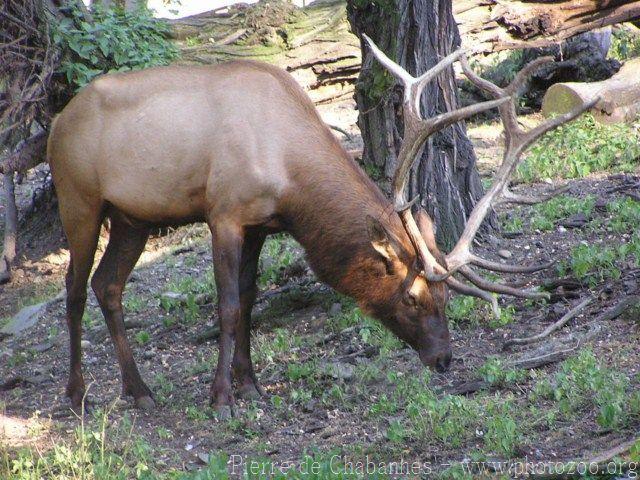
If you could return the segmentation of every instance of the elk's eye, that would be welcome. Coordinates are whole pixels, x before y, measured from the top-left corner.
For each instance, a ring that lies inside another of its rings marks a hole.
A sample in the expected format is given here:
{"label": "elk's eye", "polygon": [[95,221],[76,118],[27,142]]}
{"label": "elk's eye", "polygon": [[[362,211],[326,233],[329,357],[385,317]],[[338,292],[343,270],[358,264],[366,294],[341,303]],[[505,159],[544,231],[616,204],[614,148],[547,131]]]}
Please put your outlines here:
{"label": "elk's eye", "polygon": [[415,296],[410,293],[412,292],[407,291],[403,296],[403,303],[408,306],[412,307],[416,307],[419,305]]}

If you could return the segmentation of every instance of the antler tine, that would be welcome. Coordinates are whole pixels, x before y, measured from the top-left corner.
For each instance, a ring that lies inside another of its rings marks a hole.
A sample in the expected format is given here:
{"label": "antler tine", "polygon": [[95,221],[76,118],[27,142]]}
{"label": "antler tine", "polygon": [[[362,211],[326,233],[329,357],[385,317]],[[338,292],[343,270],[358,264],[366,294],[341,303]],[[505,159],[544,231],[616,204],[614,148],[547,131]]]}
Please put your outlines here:
{"label": "antler tine", "polygon": [[363,39],[364,38],[372,52],[379,62],[391,73],[399,80],[402,82],[405,88],[405,103],[407,94],[410,89],[410,85],[417,80],[402,67],[391,59],[383,52],[376,45],[366,34],[362,34]]}
{"label": "antler tine", "polygon": [[500,315],[500,308],[498,304],[497,299],[495,296],[488,292],[471,285],[464,284],[453,277],[448,277],[445,281],[450,288],[463,295],[472,296],[485,300],[491,304],[493,314],[498,319]]}
{"label": "antler tine", "polygon": [[504,273],[531,273],[546,269],[552,266],[556,262],[552,261],[546,263],[527,266],[514,265],[495,262],[470,254],[470,263],[484,269]]}
{"label": "antler tine", "polygon": [[516,95],[523,84],[527,82],[532,75],[540,68],[545,65],[554,62],[554,58],[550,56],[545,56],[534,60],[528,64],[519,71],[511,82],[504,90],[509,94]]}
{"label": "antler tine", "polygon": [[508,96],[494,100],[488,101],[443,113],[431,118],[416,123],[413,119],[405,117],[405,141],[398,156],[398,165],[393,180],[393,189],[396,202],[395,209],[401,211],[411,206],[415,199],[408,203],[404,203],[404,192],[408,175],[425,140],[433,133],[455,123],[487,110],[498,107],[510,100]]}
{"label": "antler tine", "polygon": [[393,187],[394,207],[400,215],[406,230],[422,262],[425,277],[431,281],[441,281],[449,277],[455,270],[448,270],[439,264],[429,250],[412,216],[410,208],[417,198],[410,202],[406,202],[404,193],[408,174],[426,139],[432,133],[456,122],[480,112],[503,105],[509,98],[496,99],[449,112],[427,119],[422,118],[420,110],[420,97],[426,83],[464,56],[464,50],[460,49],[447,56],[419,77],[414,77],[380,50],[368,36],[362,35],[379,62],[395,76],[404,85],[404,101],[403,110],[405,131],[402,146],[398,155],[397,166],[392,183]]}
{"label": "antler tine", "polygon": [[601,98],[598,94],[595,97],[581,105],[579,105],[567,113],[552,118],[535,127],[525,134],[522,139],[520,148],[522,152],[537,139],[547,132],[555,128],[576,118],[586,111],[592,108],[595,104],[599,102]]}
{"label": "antler tine", "polygon": [[505,95],[505,90],[491,82],[481,77],[472,70],[469,64],[466,56],[462,56],[460,59],[461,66],[465,75],[475,86],[484,91],[492,97],[497,98]]}
{"label": "antler tine", "polygon": [[549,299],[549,294],[545,292],[538,292],[519,289],[509,285],[492,282],[483,278],[475,272],[468,266],[462,266],[459,270],[462,275],[479,288],[486,291],[518,297],[533,299]]}
{"label": "antler tine", "polygon": [[499,109],[505,132],[505,150],[502,162],[495,177],[495,181],[487,192],[476,205],[469,217],[464,230],[456,245],[446,258],[449,268],[458,268],[472,262],[484,268],[491,268],[490,262],[479,259],[471,253],[471,243],[492,205],[505,191],[510,177],[521,160],[521,154],[530,144],[547,131],[575,118],[597,102],[597,98],[577,107],[570,112],[547,121],[529,131],[525,131],[518,125],[515,107],[515,97],[518,86],[539,67],[548,62],[547,58],[541,59],[524,68],[522,74],[517,75],[513,82],[506,89],[502,89],[475,74],[470,68],[466,58],[462,56],[461,61],[463,70],[470,80],[484,90],[494,96],[501,95],[508,91],[513,101],[506,104],[502,104]]}
{"label": "antler tine", "polygon": [[419,105],[422,92],[427,83],[429,82],[439,74],[458,60],[465,54],[466,50],[463,48],[459,48],[441,60],[415,80],[413,88],[415,88],[415,93],[413,93],[414,107],[417,112],[420,112]]}

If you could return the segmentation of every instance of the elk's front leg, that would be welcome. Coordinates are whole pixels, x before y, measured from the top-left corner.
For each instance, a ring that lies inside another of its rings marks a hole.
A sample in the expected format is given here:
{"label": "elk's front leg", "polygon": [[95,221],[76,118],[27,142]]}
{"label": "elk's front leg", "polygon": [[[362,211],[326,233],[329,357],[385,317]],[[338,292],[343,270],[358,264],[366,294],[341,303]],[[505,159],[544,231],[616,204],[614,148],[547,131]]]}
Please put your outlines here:
{"label": "elk's front leg", "polygon": [[231,408],[233,404],[231,373],[231,358],[234,347],[235,331],[241,315],[239,285],[239,276],[243,239],[242,228],[232,222],[219,221],[215,224],[211,225],[214,271],[218,297],[218,311],[220,327],[219,351],[218,362],[211,390],[211,403],[218,412],[220,418],[227,418],[231,416]]}
{"label": "elk's front leg", "polygon": [[232,365],[235,378],[238,384],[238,392],[241,398],[254,399],[266,394],[257,381],[251,360],[250,345],[251,312],[256,296],[256,277],[260,252],[266,237],[265,231],[246,231],[243,245],[239,280],[241,313],[239,322],[236,328],[236,342]]}

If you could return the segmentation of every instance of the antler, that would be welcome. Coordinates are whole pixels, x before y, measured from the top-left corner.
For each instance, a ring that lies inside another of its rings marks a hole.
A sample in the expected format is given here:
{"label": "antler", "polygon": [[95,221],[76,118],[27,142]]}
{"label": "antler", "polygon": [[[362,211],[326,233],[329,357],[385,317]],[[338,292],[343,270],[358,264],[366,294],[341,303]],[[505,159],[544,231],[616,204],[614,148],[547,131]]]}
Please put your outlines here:
{"label": "antler", "polygon": [[[528,131],[523,130],[518,123],[515,104],[519,90],[536,70],[553,59],[549,57],[537,59],[523,68],[506,88],[502,88],[475,74],[469,66],[464,50],[456,50],[419,77],[414,77],[384,54],[369,37],[363,35],[378,61],[394,75],[404,86],[403,110],[405,133],[398,157],[398,165],[393,178],[393,193],[394,205],[399,214],[422,263],[425,277],[430,281],[444,281],[453,289],[463,294],[475,296],[490,301],[496,316],[499,311],[493,292],[529,298],[544,298],[547,294],[517,289],[512,286],[490,282],[474,272],[469,264],[489,270],[513,273],[533,272],[547,267],[552,264],[526,266],[506,265],[481,258],[472,253],[471,245],[484,219],[495,202],[532,203],[538,200],[545,200],[562,190],[556,190],[550,195],[536,199],[518,196],[508,189],[509,180],[521,159],[521,155],[535,140],[548,131],[575,118],[595,104],[600,99],[596,98],[565,114],[551,119]],[[496,107],[499,111],[505,131],[505,153],[492,185],[485,195],[479,200],[469,217],[464,230],[455,247],[446,257],[446,267],[439,264],[429,250],[411,214],[411,207],[419,198],[406,202],[404,192],[408,174],[425,141],[431,134],[465,118]],[[490,96],[492,100],[444,113],[427,119],[422,118],[420,110],[420,98],[425,84],[456,61],[460,61],[463,71],[470,81]],[[475,286],[465,284],[450,276],[458,270]]]}

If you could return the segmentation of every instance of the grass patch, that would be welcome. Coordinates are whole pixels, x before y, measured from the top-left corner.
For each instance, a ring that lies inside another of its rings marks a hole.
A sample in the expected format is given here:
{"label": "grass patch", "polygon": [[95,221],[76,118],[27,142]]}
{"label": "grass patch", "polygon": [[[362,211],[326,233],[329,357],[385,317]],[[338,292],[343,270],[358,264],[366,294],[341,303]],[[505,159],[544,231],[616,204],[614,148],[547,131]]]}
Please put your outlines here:
{"label": "grass patch", "polygon": [[545,178],[580,178],[599,171],[614,171],[619,172],[632,171],[637,165],[640,154],[640,123],[632,124],[605,125],[596,123],[592,115],[586,114],[572,122],[561,126],[546,134],[532,146],[525,161],[518,167],[516,177],[525,182],[539,181]]}
{"label": "grass patch", "polygon": [[[500,314],[499,318],[494,317],[489,304],[474,297],[457,295],[448,302],[446,312],[449,323],[451,327],[461,327],[463,326],[476,327],[484,323],[493,328],[498,328],[512,323],[514,319],[515,310],[513,306],[508,306],[500,309]],[[497,276],[484,275],[491,281],[500,281]]]}
{"label": "grass patch", "polygon": [[536,230],[545,231],[553,230],[556,221],[566,218],[579,213],[583,213],[588,217],[592,215],[595,205],[595,197],[591,195],[583,198],[567,196],[557,197],[536,205],[532,208],[531,227]]}
{"label": "grass patch", "polygon": [[608,247],[600,245],[590,245],[582,243],[572,249],[569,260],[558,265],[558,273],[562,276],[566,275],[566,271],[570,268],[576,278],[588,282],[591,287],[607,279],[619,279],[621,275],[620,262],[629,261],[635,266],[640,265],[640,234],[634,233],[627,242],[616,247]]}
{"label": "grass patch", "polygon": [[281,284],[285,278],[286,270],[290,267],[302,257],[301,248],[297,242],[290,235],[284,234],[278,234],[268,237],[264,244],[259,264],[258,281],[259,286],[263,288],[273,284]]}
{"label": "grass patch", "polygon": [[596,357],[592,350],[584,349],[575,357],[565,360],[553,378],[549,379],[544,379],[537,383],[533,391],[534,396],[555,400],[555,407],[564,418],[572,418],[580,412],[596,409],[596,421],[601,428],[608,430],[627,427],[632,421],[640,419],[640,391],[628,392],[630,385],[630,381],[628,377],[602,364]]}
{"label": "grass patch", "polygon": [[637,201],[629,197],[620,198],[607,205],[607,211],[612,215],[608,223],[608,227],[615,233],[626,233],[634,231],[640,223],[640,202]]}
{"label": "grass patch", "polygon": [[494,386],[503,387],[507,385],[523,381],[527,378],[527,371],[520,369],[516,369],[509,367],[498,357],[493,356],[487,359],[483,365],[479,367],[477,373],[483,380]]}

